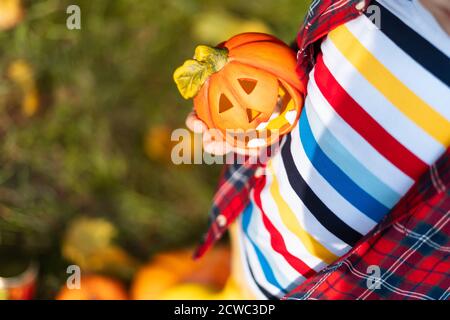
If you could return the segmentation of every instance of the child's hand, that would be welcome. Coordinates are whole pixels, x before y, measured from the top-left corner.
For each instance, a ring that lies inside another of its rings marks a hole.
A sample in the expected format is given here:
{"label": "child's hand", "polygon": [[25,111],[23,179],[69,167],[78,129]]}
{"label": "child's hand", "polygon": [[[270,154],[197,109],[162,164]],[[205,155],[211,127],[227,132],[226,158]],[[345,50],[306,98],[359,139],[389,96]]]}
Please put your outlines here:
{"label": "child's hand", "polygon": [[197,117],[195,111],[192,111],[188,116],[186,120],[186,125],[189,129],[195,133],[203,135],[203,149],[208,153],[220,156],[226,154],[230,152],[234,152],[242,155],[255,156],[259,155],[259,149],[246,150],[239,148],[234,147],[226,141],[217,141],[213,139],[213,137],[205,123]]}

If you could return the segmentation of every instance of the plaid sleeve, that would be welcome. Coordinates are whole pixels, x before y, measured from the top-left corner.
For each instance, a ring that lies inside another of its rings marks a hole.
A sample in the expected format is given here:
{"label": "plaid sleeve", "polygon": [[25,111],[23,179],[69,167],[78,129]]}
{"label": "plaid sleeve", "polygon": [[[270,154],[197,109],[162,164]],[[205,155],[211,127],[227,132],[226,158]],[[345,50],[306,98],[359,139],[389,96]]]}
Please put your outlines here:
{"label": "plaid sleeve", "polygon": [[244,164],[234,164],[225,166],[219,182],[219,185],[213,200],[212,206],[209,213],[209,228],[202,241],[194,254],[194,258],[200,258],[226,231],[228,227],[245,208],[249,201],[249,196],[251,189],[252,182],[251,182],[258,165],[246,163]]}
{"label": "plaid sleeve", "polygon": [[446,155],[416,184],[394,209],[390,215],[373,231],[366,236],[354,249],[335,263],[329,266],[291,292],[285,299],[400,299],[447,300],[450,296],[450,159],[448,150]]}
{"label": "plaid sleeve", "polygon": [[309,71],[313,68],[317,54],[319,50],[320,39],[322,38],[332,30],[338,26],[346,22],[355,18],[363,13],[369,5],[372,0],[313,0],[311,4],[302,26],[297,36],[297,43],[299,50],[297,54],[298,65],[296,71],[301,81],[306,82],[308,78]]}

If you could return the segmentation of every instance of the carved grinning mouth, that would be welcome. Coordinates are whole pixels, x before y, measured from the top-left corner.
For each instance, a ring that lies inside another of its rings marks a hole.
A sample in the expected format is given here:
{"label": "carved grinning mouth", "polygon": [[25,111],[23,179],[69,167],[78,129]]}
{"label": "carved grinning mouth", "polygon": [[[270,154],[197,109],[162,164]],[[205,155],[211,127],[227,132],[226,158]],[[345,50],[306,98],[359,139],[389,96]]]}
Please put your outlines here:
{"label": "carved grinning mouth", "polygon": [[[257,148],[266,146],[269,139],[279,134],[279,132],[284,132],[294,125],[297,118],[298,111],[296,107],[296,102],[289,93],[285,86],[279,81],[279,90],[276,104],[273,112],[269,119],[263,122],[261,122],[263,113],[252,109],[247,109],[248,122],[251,123],[257,120],[258,126],[253,130],[252,130],[242,137],[242,139],[235,137],[231,138],[235,141],[241,140],[249,148]],[[219,113],[230,110],[233,106],[229,100],[222,94],[219,105]],[[251,137],[252,133],[255,136]]]}
{"label": "carved grinning mouth", "polygon": [[285,88],[280,82],[280,88],[276,106],[274,111],[268,121],[262,122],[258,125],[256,129],[257,131],[270,130],[282,130],[285,126],[289,126],[293,125],[296,119],[297,113],[295,106],[295,102],[289,94]]}
{"label": "carved grinning mouth", "polygon": [[283,131],[288,128],[292,126],[295,122],[297,117],[297,112],[294,99],[291,97],[285,87],[279,82],[280,88],[276,106],[274,111],[269,120],[262,122],[257,126],[256,131],[258,138],[250,139],[247,143],[247,147],[252,148],[264,147],[267,143],[266,138],[271,136],[273,131]]}

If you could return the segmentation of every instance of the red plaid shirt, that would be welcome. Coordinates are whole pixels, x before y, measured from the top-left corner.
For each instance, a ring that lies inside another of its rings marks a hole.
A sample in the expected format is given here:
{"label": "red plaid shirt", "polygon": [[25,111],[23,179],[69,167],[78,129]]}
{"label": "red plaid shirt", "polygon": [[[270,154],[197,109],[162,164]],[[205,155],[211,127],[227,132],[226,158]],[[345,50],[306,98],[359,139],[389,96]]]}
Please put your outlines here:
{"label": "red plaid shirt", "polygon": [[[311,276],[298,287],[287,295],[284,299],[449,299],[450,292],[450,148],[411,189],[376,228],[369,233],[347,254],[315,275]],[[371,0],[315,0],[312,4],[297,38],[298,46],[298,61],[297,74],[306,84],[309,72],[314,65],[320,40],[336,27],[362,14],[369,4]],[[251,164],[237,165],[226,166],[210,211],[210,227],[194,257],[200,257],[225,233],[228,227],[242,212],[248,203],[258,165]]]}

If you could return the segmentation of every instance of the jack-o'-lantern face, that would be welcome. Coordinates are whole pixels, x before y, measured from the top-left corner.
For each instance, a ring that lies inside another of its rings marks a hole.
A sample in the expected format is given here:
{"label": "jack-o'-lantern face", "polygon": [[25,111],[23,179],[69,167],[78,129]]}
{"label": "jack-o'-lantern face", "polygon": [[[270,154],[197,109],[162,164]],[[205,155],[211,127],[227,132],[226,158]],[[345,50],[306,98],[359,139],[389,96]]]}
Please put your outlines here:
{"label": "jack-o'-lantern face", "polygon": [[[278,91],[278,81],[274,76],[251,67],[230,63],[222,69],[222,72],[212,75],[209,88],[210,115],[214,123],[220,123],[220,129],[255,129],[259,123],[268,120],[272,114],[276,106]],[[217,77],[219,81],[215,81]]]}
{"label": "jack-o'-lantern face", "polygon": [[[250,33],[239,35],[230,39],[217,49],[209,48],[205,50],[220,50],[212,53],[213,59],[207,60],[209,55],[195,54],[205,60],[204,65],[215,59],[219,61],[220,68],[212,68],[213,72],[207,75],[194,99],[194,106],[198,116],[211,128],[219,129],[225,137],[232,145],[243,148],[251,148],[269,145],[279,136],[288,133],[294,126],[299,116],[303,100],[303,87],[295,73],[296,60],[294,51],[275,38],[264,34]],[[175,79],[180,90],[180,71],[187,63],[175,72]]]}

